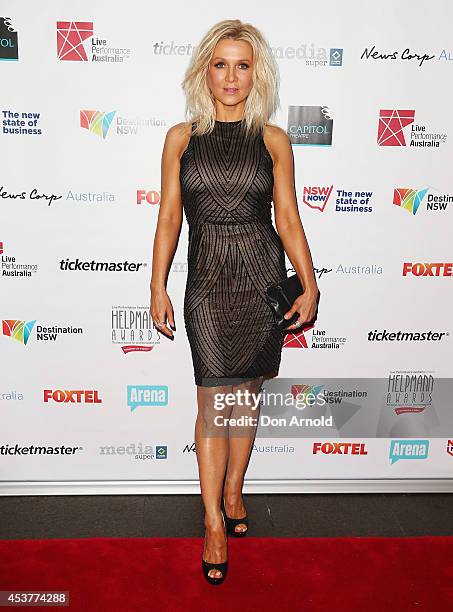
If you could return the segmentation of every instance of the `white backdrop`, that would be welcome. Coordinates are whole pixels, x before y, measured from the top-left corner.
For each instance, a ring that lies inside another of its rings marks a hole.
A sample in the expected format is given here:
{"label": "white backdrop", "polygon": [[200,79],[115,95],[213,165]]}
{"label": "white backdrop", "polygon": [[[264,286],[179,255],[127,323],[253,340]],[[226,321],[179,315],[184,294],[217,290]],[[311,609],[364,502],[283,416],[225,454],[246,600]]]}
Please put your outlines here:
{"label": "white backdrop", "polygon": [[[299,212],[309,241],[321,293],[318,318],[314,328],[289,338],[282,354],[280,377],[309,378],[336,377],[387,379],[392,372],[430,373],[437,379],[451,376],[451,231],[453,188],[451,173],[453,127],[452,106],[453,43],[451,37],[453,6],[446,2],[410,1],[294,3],[230,2],[226,12],[207,2],[159,5],[131,0],[126,9],[98,0],[64,3],[48,0],[38,3],[1,2],[0,20],[1,128],[0,218],[1,298],[0,466],[3,494],[63,492],[198,491],[198,472],[193,441],[196,401],[192,364],[182,314],[187,258],[187,224],[185,220],[167,287],[174,307],[177,329],[173,343],[136,319],[148,310],[153,239],[159,208],[161,150],[168,127],[185,119],[181,82],[192,51],[209,26],[224,18],[237,18],[260,27],[275,52],[281,75],[281,108],[272,121],[289,131],[293,144]],[[336,431],[314,438],[256,439],[246,481],[246,491],[450,489],[453,463],[452,432],[439,426],[417,436],[428,451],[424,460],[390,460],[392,437],[342,437]],[[297,141],[294,130],[309,116],[307,107],[327,107],[320,113],[333,118],[325,147],[315,140]],[[365,443],[367,455],[313,453],[313,442],[338,440]],[[440,340],[370,341],[368,333],[373,331],[446,332]],[[371,210],[337,210],[339,192],[363,192]],[[134,270],[64,269],[75,262],[132,262]],[[315,187],[333,190],[322,211],[305,203]],[[404,189],[417,191],[421,205],[406,209],[393,199]],[[403,273],[404,263],[423,263],[434,274]],[[152,391],[152,401],[130,406],[141,387]],[[84,391],[63,403],[57,390]],[[440,146],[412,146],[419,134]],[[41,328],[65,328],[45,336]],[[409,124],[400,130],[397,123],[409,115]]]}

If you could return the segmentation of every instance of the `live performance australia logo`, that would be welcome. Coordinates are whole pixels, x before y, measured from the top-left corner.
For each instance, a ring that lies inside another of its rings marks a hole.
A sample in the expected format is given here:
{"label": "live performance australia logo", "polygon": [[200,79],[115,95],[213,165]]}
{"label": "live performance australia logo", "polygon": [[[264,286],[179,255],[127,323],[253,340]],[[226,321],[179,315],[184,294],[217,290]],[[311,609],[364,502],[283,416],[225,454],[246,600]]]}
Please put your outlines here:
{"label": "live performance australia logo", "polygon": [[415,123],[415,110],[382,109],[379,113],[377,143],[380,146],[407,146],[405,138],[409,137],[409,146],[414,147],[428,147],[439,148],[441,144],[445,144],[447,139],[447,133],[428,131],[426,124]]}
{"label": "live performance australia logo", "polygon": [[94,36],[94,22],[88,21],[59,21],[56,23],[57,33],[57,56],[60,61],[100,62],[105,63],[122,63],[131,57],[131,49],[127,47],[122,47],[118,45],[112,46],[107,38],[102,34]]}
{"label": "live performance australia logo", "polygon": [[25,277],[30,278],[38,271],[38,264],[23,263],[17,260],[16,256],[7,251],[6,247],[4,242],[0,241],[0,253],[1,275],[3,277],[10,277],[14,278]]}
{"label": "live performance australia logo", "polygon": [[114,306],[111,310],[111,335],[113,344],[121,347],[121,350],[126,354],[130,352],[150,352],[155,346],[160,344],[160,332],[155,328],[150,316],[149,307],[131,306]]}
{"label": "live performance australia logo", "polygon": [[18,35],[9,17],[0,17],[0,61],[16,61],[19,59],[18,54]]}
{"label": "live performance australia logo", "polygon": [[331,110],[326,106],[289,106],[288,115],[288,135],[292,145],[321,146],[332,146],[333,120]]}

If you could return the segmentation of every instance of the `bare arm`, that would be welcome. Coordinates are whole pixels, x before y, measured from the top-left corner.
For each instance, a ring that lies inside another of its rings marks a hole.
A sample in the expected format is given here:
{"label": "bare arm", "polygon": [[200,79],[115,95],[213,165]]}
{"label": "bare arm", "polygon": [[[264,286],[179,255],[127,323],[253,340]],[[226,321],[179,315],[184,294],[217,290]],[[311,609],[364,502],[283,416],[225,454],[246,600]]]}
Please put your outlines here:
{"label": "bare arm", "polygon": [[[299,214],[294,184],[294,164],[291,144],[286,132],[277,126],[269,126],[265,130],[264,141],[274,161],[274,189],[273,198],[275,210],[275,221],[277,230],[287,254],[304,288],[304,294],[294,302],[293,306],[286,314],[286,318],[290,318],[294,312],[299,311],[301,322],[311,321],[314,317],[316,310],[315,306],[319,292],[314,273],[312,260],[304,229]],[[293,324],[285,329],[294,329]]]}
{"label": "bare arm", "polygon": [[173,337],[173,333],[166,325],[167,320],[174,329],[174,318],[172,305],[166,291],[167,281],[170,267],[178,244],[182,223],[183,213],[180,188],[180,157],[188,140],[186,123],[179,123],[168,130],[164,144],[161,163],[161,197],[157,224],[153,248],[152,273],[150,285],[151,293],[151,303],[150,310],[153,322],[165,321],[158,329]]}

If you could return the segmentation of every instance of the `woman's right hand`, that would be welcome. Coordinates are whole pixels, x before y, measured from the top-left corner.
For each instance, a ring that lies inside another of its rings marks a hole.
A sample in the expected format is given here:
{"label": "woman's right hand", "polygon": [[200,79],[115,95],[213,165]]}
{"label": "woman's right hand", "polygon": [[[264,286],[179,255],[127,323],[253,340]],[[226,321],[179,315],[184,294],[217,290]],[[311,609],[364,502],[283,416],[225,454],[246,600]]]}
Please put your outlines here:
{"label": "woman's right hand", "polygon": [[174,336],[173,332],[167,325],[167,319],[170,326],[175,329],[173,309],[170,299],[165,288],[159,289],[153,288],[151,286],[150,313],[151,317],[154,324],[157,329],[167,335],[168,334],[172,339]]}

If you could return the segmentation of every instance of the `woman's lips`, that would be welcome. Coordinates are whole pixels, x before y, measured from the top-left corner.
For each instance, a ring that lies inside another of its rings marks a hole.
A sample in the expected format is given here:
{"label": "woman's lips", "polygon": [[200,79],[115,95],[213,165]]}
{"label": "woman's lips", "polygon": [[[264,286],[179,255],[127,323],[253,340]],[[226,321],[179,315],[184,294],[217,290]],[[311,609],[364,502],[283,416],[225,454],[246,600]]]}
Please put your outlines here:
{"label": "woman's lips", "polygon": [[238,88],[224,88],[224,90],[226,93],[233,94],[237,92],[238,90]]}

